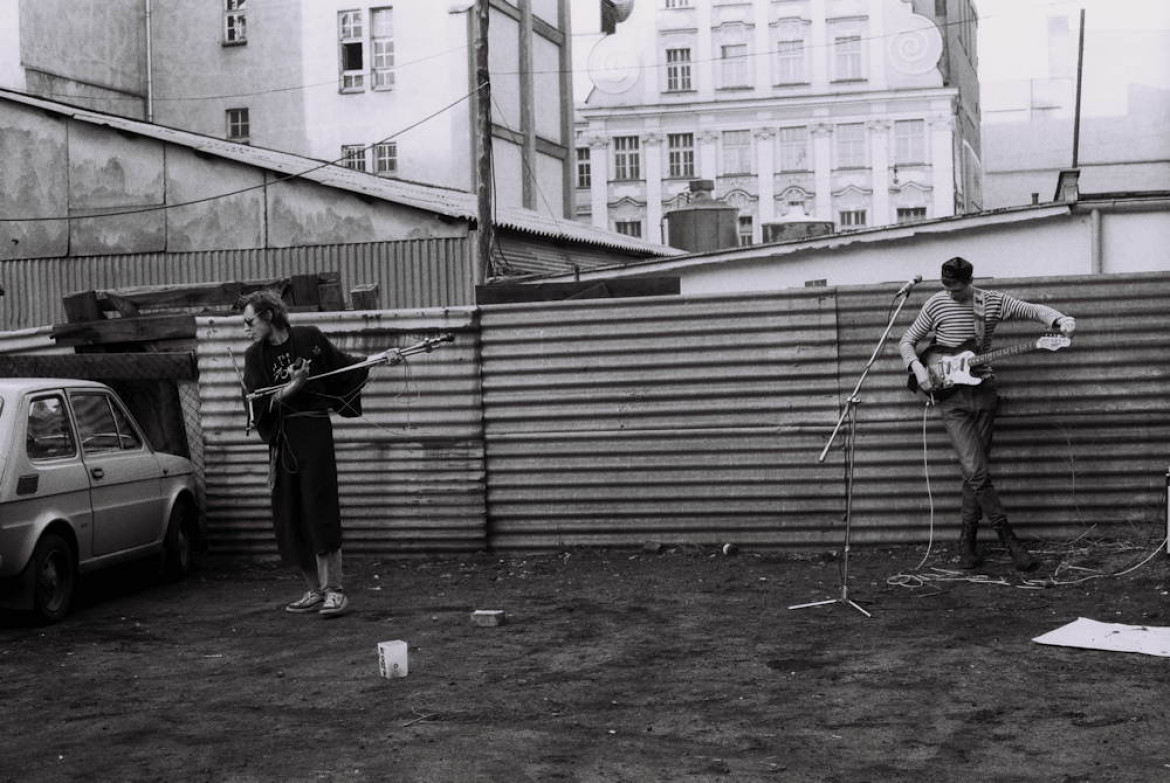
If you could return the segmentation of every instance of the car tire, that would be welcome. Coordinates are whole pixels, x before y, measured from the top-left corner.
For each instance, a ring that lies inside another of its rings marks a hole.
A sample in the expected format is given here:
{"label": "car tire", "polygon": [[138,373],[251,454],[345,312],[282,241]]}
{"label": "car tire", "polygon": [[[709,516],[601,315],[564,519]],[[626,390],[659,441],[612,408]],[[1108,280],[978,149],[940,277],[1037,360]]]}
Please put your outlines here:
{"label": "car tire", "polygon": [[38,542],[34,550],[32,561],[33,573],[33,613],[38,620],[45,623],[56,623],[65,617],[72,601],[77,579],[77,572],[73,550],[65,539],[54,533],[45,533]]}
{"label": "car tire", "polygon": [[196,526],[194,511],[189,504],[179,501],[172,509],[164,543],[163,577],[168,581],[177,581],[189,574],[193,568]]}

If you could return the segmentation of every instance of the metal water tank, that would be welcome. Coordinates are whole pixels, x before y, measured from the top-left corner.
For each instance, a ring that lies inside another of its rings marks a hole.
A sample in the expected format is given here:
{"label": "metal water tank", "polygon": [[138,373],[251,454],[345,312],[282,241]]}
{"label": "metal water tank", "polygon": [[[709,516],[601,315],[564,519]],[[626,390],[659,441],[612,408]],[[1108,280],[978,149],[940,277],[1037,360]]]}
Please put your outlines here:
{"label": "metal water tank", "polygon": [[685,206],[666,213],[669,246],[692,252],[704,252],[735,247],[739,246],[738,227],[739,210],[735,207],[715,200],[710,196],[715,186],[712,180],[695,180],[690,183],[691,201]]}

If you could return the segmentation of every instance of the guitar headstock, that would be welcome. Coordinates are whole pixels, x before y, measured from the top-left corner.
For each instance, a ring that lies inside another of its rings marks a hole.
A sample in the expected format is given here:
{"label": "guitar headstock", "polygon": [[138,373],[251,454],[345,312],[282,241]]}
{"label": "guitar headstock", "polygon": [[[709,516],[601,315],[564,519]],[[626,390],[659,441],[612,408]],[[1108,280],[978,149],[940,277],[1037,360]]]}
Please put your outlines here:
{"label": "guitar headstock", "polygon": [[1038,338],[1035,345],[1036,349],[1042,349],[1052,351],[1063,349],[1071,345],[1071,338],[1066,335],[1058,333],[1048,333]]}

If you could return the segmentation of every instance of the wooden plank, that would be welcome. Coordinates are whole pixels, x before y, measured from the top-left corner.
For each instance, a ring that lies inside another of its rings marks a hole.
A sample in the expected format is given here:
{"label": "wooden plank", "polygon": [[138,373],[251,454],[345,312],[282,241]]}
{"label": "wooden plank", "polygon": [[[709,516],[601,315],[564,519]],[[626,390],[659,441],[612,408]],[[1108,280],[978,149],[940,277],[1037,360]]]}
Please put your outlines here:
{"label": "wooden plank", "polygon": [[83,322],[100,320],[103,316],[101,307],[98,302],[97,291],[90,291],[74,293],[67,296],[62,300],[67,320],[71,322]]}
{"label": "wooden plank", "polygon": [[42,355],[0,354],[0,377],[32,377],[77,378],[105,381],[150,379],[159,380],[195,380],[198,375],[194,352],[175,352],[171,353],[114,353],[59,355]]}
{"label": "wooden plank", "polygon": [[372,284],[364,284],[356,286],[351,290],[351,301],[354,310],[373,310],[380,309],[380,295],[379,286],[376,282]]}
{"label": "wooden plank", "polygon": [[152,342],[171,339],[194,338],[196,329],[194,316],[189,314],[168,314],[133,318],[116,318],[85,322],[54,325],[51,336],[59,345],[95,345],[117,343]]}

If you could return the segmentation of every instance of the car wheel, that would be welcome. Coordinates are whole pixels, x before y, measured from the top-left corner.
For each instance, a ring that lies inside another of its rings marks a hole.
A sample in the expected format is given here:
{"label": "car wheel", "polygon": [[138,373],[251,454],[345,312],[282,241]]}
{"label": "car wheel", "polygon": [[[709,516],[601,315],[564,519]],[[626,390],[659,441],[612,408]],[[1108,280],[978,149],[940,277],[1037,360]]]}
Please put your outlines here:
{"label": "car wheel", "polygon": [[186,503],[178,502],[172,509],[164,545],[164,578],[174,581],[182,578],[192,571],[194,546],[195,522],[193,509]]}
{"label": "car wheel", "polygon": [[53,533],[47,533],[40,539],[33,553],[34,583],[34,614],[39,620],[50,623],[59,621],[67,614],[73,596],[77,575],[72,548],[62,537]]}

